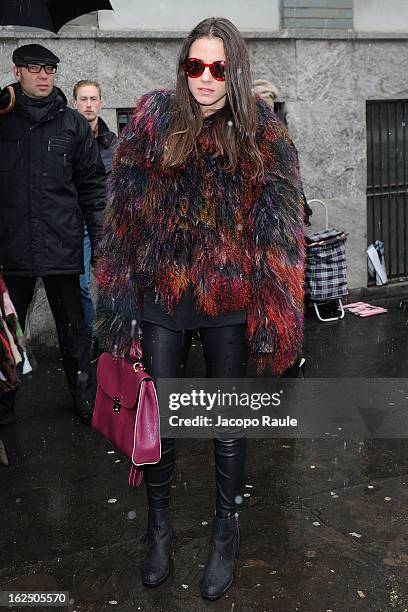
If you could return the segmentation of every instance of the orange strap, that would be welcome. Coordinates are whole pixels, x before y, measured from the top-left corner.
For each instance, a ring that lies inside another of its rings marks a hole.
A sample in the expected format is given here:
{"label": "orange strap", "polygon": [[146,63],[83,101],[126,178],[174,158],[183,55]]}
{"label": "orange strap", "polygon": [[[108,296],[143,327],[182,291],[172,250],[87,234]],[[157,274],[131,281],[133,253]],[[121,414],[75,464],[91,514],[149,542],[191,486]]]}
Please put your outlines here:
{"label": "orange strap", "polygon": [[3,115],[9,113],[13,108],[15,104],[15,93],[13,87],[9,86],[7,88],[10,96],[10,100],[9,103],[6,108],[0,109],[0,115]]}

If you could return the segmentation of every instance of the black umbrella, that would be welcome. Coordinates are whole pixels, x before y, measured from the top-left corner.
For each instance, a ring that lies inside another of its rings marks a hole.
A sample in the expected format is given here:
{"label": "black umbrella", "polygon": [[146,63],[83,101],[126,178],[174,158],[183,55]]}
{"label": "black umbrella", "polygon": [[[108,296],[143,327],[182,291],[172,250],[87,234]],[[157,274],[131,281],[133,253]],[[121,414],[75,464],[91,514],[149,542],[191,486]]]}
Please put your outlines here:
{"label": "black umbrella", "polygon": [[67,0],[64,2],[60,0],[0,0],[0,25],[12,25],[29,26],[44,29],[57,33],[62,26],[73,19],[90,12],[98,10],[113,10],[109,0]]}

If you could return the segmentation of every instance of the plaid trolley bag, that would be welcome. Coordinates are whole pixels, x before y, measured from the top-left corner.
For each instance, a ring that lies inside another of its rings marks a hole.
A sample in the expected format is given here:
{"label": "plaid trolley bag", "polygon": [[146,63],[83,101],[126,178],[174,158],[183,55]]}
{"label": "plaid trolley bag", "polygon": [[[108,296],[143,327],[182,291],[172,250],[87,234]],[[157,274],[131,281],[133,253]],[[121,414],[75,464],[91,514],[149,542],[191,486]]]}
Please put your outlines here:
{"label": "plaid trolley bag", "polygon": [[[341,298],[348,294],[347,283],[347,270],[345,250],[345,242],[348,236],[342,231],[328,227],[328,213],[326,205],[320,200],[313,199],[307,203],[319,202],[325,209],[326,219],[326,229],[306,236],[306,283],[305,292],[308,299],[313,305],[318,319],[325,322],[342,319],[345,315]],[[338,316],[322,317],[318,306],[336,300]]]}

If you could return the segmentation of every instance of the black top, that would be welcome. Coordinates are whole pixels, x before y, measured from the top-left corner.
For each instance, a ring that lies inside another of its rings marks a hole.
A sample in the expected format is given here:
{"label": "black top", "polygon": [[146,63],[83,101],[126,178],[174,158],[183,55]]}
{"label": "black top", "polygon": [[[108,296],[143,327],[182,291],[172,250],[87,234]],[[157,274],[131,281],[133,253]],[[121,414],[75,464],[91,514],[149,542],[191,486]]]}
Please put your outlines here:
{"label": "black top", "polygon": [[179,302],[175,307],[173,312],[170,316],[156,298],[156,294],[153,289],[149,289],[145,292],[142,317],[142,321],[156,324],[167,328],[174,331],[179,331],[187,329],[196,329],[208,327],[217,327],[246,324],[246,310],[233,311],[215,316],[208,315],[197,309],[197,303],[194,295],[189,287],[182,295]]}

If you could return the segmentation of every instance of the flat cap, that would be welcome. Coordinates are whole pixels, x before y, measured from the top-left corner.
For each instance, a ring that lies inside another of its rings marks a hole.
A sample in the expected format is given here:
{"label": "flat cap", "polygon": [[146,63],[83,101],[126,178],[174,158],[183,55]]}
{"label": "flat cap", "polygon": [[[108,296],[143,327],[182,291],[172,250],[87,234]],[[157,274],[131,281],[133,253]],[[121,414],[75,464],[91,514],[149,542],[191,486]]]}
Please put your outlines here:
{"label": "flat cap", "polygon": [[38,44],[28,44],[15,49],[12,56],[13,63],[17,66],[27,64],[56,65],[60,62],[59,58],[49,50],[43,46]]}

